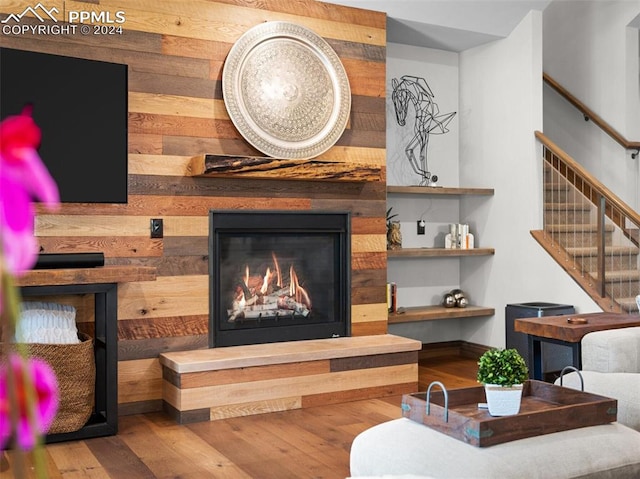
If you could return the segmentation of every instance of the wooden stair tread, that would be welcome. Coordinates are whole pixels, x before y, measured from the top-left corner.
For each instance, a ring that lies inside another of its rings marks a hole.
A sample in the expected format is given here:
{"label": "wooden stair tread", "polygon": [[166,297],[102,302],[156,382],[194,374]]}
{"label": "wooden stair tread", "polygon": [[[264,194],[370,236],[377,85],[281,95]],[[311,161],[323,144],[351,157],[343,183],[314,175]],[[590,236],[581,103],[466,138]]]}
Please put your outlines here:
{"label": "wooden stair tread", "polygon": [[[606,253],[610,254],[623,255],[623,254],[632,255],[639,254],[640,250],[638,247],[630,246],[606,246]],[[597,247],[581,246],[583,247],[566,247],[565,250],[570,254],[574,256],[597,256]]]}
{"label": "wooden stair tread", "polygon": [[591,211],[591,205],[583,203],[578,203],[556,202],[545,202],[543,207],[547,210],[574,210]]}
{"label": "wooden stair tread", "polygon": [[[611,270],[606,272],[606,281],[632,280],[636,280],[640,279],[640,270]],[[589,274],[595,279],[599,278],[597,272],[593,272]]]}
{"label": "wooden stair tread", "polygon": [[617,298],[616,301],[625,311],[632,312],[638,312],[638,307],[634,297],[630,297],[632,298]]}
{"label": "wooden stair tread", "polygon": [[[545,226],[545,230],[552,232],[589,232],[593,233],[598,231],[598,225],[590,223],[575,223],[571,224],[551,224]],[[605,224],[605,230],[608,232],[616,231],[614,225],[610,224]]]}

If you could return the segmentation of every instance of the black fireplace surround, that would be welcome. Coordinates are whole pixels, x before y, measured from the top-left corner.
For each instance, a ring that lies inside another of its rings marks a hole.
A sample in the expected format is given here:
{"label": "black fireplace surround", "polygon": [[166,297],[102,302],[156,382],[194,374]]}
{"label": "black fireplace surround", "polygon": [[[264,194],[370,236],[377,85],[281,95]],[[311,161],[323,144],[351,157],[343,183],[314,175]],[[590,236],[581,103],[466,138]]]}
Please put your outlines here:
{"label": "black fireplace surround", "polygon": [[209,347],[218,347],[349,336],[351,332],[350,309],[350,216],[349,212],[317,211],[312,212],[237,210],[211,210],[210,217],[209,256],[210,298]]}

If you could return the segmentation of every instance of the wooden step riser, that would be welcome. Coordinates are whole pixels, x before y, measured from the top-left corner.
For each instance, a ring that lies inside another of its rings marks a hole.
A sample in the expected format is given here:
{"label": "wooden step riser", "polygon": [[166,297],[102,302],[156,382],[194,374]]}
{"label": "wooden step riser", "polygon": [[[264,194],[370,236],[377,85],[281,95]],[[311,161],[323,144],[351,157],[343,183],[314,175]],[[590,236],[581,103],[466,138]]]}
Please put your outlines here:
{"label": "wooden step riser", "polygon": [[544,175],[544,189],[552,189],[560,191],[571,191],[579,194],[576,188],[568,182],[563,178],[559,178],[554,176]]}
{"label": "wooden step riser", "polygon": [[632,301],[630,302],[621,302],[619,303],[623,310],[628,313],[639,313],[638,308],[636,303]]}
{"label": "wooden step riser", "polygon": [[577,210],[551,210],[547,209],[545,212],[545,224],[587,224],[591,223],[591,216],[589,211]]}
{"label": "wooden step riser", "polygon": [[640,292],[640,281],[635,280],[633,281],[624,281],[608,283],[605,287],[606,292],[613,298],[621,298],[632,297],[636,295]]}
{"label": "wooden step riser", "polygon": [[[614,257],[606,256],[605,261],[605,269],[612,271],[632,270],[638,267],[637,255],[630,254],[628,255],[615,255]],[[589,272],[596,272],[598,267],[596,256],[592,257],[577,257],[576,260],[581,265],[583,270]]]}
{"label": "wooden step riser", "polygon": [[582,203],[586,201],[583,195],[577,191],[564,188],[549,187],[545,187],[544,192],[544,197],[546,202],[563,203],[567,202],[574,203]]}
{"label": "wooden step riser", "polygon": [[[593,247],[597,246],[599,233],[595,232],[548,232],[547,234],[551,236],[555,242],[565,247]],[[605,235],[605,245],[611,245],[613,242],[613,233],[608,231]]]}
{"label": "wooden step riser", "polygon": [[545,162],[543,167],[544,177],[547,182],[552,178],[556,181],[561,182],[566,184],[568,182],[564,176],[560,174],[560,173],[557,169],[553,168],[546,162]]}
{"label": "wooden step riser", "polygon": [[544,194],[545,202],[565,202],[570,201],[570,196],[571,196],[569,192],[565,190],[551,189],[546,188]]}

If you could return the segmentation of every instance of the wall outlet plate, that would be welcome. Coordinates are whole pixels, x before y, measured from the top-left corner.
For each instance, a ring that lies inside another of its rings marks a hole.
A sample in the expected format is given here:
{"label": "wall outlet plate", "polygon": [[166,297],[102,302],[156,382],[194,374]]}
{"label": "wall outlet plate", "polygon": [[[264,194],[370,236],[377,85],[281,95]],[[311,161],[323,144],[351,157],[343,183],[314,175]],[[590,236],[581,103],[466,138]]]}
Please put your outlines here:
{"label": "wall outlet plate", "polygon": [[151,219],[150,222],[150,237],[153,238],[163,238],[163,220],[161,219]]}
{"label": "wall outlet plate", "polygon": [[420,235],[424,235],[425,233],[425,224],[424,220],[418,220],[417,223],[417,234]]}

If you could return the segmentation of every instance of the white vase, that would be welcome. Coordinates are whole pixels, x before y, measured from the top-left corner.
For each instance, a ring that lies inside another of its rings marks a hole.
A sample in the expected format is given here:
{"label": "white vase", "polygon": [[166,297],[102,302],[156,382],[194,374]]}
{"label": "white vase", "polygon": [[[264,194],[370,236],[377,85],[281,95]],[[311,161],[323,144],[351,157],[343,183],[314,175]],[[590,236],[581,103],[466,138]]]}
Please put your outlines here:
{"label": "white vase", "polygon": [[491,416],[505,416],[518,414],[520,407],[523,388],[523,384],[515,385],[508,387],[491,384],[485,384],[485,393],[489,412]]}

